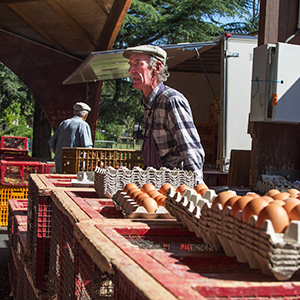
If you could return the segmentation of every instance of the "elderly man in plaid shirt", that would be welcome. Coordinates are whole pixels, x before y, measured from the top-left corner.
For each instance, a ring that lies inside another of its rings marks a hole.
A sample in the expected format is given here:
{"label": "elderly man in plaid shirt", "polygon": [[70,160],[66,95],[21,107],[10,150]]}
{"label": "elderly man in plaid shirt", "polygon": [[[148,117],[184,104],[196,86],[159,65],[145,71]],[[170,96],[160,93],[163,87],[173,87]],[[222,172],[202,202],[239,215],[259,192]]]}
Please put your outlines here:
{"label": "elderly man in plaid shirt", "polygon": [[144,96],[142,100],[144,107],[144,118],[143,129],[144,139],[142,152],[145,165],[159,168],[163,166],[171,169],[178,168],[197,172],[197,183],[203,183],[203,167],[205,155],[198,132],[194,124],[191,109],[188,101],[181,93],[174,89],[164,85],[169,75],[167,64],[167,53],[161,48],[157,46],[146,45],[127,48],[122,55],[129,60],[129,73],[132,79],[134,88],[142,90]]}

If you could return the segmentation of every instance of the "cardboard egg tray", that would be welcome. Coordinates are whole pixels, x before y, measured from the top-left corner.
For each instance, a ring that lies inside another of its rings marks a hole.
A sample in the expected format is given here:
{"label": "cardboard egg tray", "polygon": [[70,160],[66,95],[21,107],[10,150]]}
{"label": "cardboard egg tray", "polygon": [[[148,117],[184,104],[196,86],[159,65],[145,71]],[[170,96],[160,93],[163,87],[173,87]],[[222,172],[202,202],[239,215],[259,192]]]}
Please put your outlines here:
{"label": "cardboard egg tray", "polygon": [[242,223],[242,211],[239,211],[233,218],[230,214],[232,208],[227,206],[223,212],[220,203],[211,210],[211,205],[216,195],[213,190],[207,190],[203,197],[196,195],[192,189],[186,190],[181,197],[180,193],[175,193],[170,189],[167,194],[165,204],[167,210],[187,227],[190,231],[195,232],[196,236],[201,238],[208,244],[213,246],[216,251],[224,251],[227,256],[236,258],[238,262],[248,263],[251,269],[261,269],[262,273],[266,275],[273,276],[278,280],[289,280],[300,268],[300,221],[292,221],[286,229],[284,233],[275,233],[271,220],[265,220],[260,228],[255,228],[257,216],[252,216],[247,223]]}
{"label": "cardboard egg tray", "polygon": [[158,208],[155,213],[148,213],[146,209],[144,207],[140,206],[133,200],[124,192],[120,190],[119,190],[112,198],[117,209],[117,210],[122,211],[125,217],[132,219],[138,218],[151,219],[174,219],[174,217],[162,206],[158,206]]}
{"label": "cardboard egg tray", "polygon": [[100,197],[112,197],[118,190],[122,190],[129,183],[134,183],[140,188],[147,183],[151,183],[158,189],[165,183],[169,183],[173,185],[175,189],[182,184],[186,184],[187,186],[194,187],[196,184],[196,179],[197,175],[195,172],[176,169],[172,170],[163,167],[157,170],[149,166],[145,171],[139,167],[135,167],[131,170],[125,167],[121,167],[118,169],[111,167],[104,168],[96,168],[94,176],[94,187]]}

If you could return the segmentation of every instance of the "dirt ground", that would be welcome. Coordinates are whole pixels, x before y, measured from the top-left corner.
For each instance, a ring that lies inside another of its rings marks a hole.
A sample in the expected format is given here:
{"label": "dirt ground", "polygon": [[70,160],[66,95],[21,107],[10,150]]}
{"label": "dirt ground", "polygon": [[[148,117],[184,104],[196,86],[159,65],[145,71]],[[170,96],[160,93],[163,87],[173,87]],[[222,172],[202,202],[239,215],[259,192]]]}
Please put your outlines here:
{"label": "dirt ground", "polygon": [[3,300],[11,300],[14,298],[10,295],[11,293],[11,288],[9,280],[8,266],[9,254],[9,245],[8,232],[6,227],[0,227],[0,299]]}

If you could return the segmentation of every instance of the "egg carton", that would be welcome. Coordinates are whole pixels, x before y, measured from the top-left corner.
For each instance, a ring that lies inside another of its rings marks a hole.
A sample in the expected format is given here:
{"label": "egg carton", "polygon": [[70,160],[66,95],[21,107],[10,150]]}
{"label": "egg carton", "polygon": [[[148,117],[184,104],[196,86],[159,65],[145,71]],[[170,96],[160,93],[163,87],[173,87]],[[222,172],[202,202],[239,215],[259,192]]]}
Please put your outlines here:
{"label": "egg carton", "polygon": [[203,197],[197,195],[191,190],[186,190],[182,196],[169,190],[167,194],[166,202],[166,208],[185,226],[191,231],[195,232],[196,236],[202,238],[204,242],[214,247],[215,251],[224,251],[227,256],[232,257],[236,257],[237,261],[249,264],[250,268],[257,269],[261,269],[263,274],[270,276],[274,276],[277,280],[288,280],[300,269],[300,221],[291,221],[284,233],[275,233],[271,220],[265,220],[260,228],[256,228],[257,216],[252,216],[247,223],[242,223],[242,211],[240,211],[233,217],[230,215],[231,211],[231,207],[226,207],[224,212],[220,203],[211,209],[213,200],[217,196],[209,189]]}
{"label": "egg carton", "polygon": [[285,178],[281,176],[277,175],[260,175],[262,176],[262,180],[258,180],[256,184],[256,187],[257,191],[264,194],[271,189],[276,189],[281,192],[284,192],[292,188],[296,188],[292,183]]}
{"label": "egg carton", "polygon": [[94,187],[100,198],[101,197],[105,196],[112,197],[119,190],[123,190],[127,183],[134,183],[140,188],[147,183],[152,183],[158,190],[163,184],[168,183],[172,184],[175,189],[180,185],[185,184],[192,187],[196,186],[197,180],[197,176],[196,172],[180,170],[178,169],[171,170],[164,167],[157,170],[149,166],[145,171],[139,167],[135,167],[131,170],[125,167],[121,167],[117,169],[110,167],[105,168],[105,169],[97,167],[94,172]]}
{"label": "egg carton", "polygon": [[221,205],[217,205],[212,211],[207,207],[203,207],[203,215],[209,210],[216,226],[209,226],[212,231],[211,233],[217,237],[222,248],[227,256],[235,256],[239,262],[247,262],[252,269],[261,269],[265,275],[273,276],[279,280],[287,280],[291,278],[293,274],[299,270],[300,266],[299,262],[300,256],[299,252],[300,248],[300,221],[292,221],[285,231],[285,233],[275,233],[271,220],[265,220],[260,228],[256,228],[257,216],[252,216],[247,223],[242,223],[242,213],[240,210],[234,217],[230,216],[231,207],[226,207],[223,212]]}
{"label": "egg carton", "polygon": [[188,188],[182,195],[178,192],[176,192],[172,189],[169,189],[166,194],[166,202],[165,200],[166,209],[179,221],[185,226],[188,227],[189,231],[195,232],[196,236],[202,237],[201,232],[199,229],[199,220],[201,216],[201,209],[205,203],[211,204],[217,194],[214,190],[208,189],[202,197],[201,195],[196,193],[195,189]]}
{"label": "egg carton", "polygon": [[71,179],[72,186],[77,187],[93,187],[94,185],[94,172],[86,171],[88,172],[85,172],[81,171],[77,173],[77,178],[75,179]]}
{"label": "egg carton", "polygon": [[154,212],[156,213],[148,213],[146,209],[144,207],[140,206],[124,192],[120,190],[113,195],[112,199],[117,210],[122,211],[123,215],[127,218],[134,219],[175,219],[169,212],[166,208],[162,206],[158,206],[158,209]]}

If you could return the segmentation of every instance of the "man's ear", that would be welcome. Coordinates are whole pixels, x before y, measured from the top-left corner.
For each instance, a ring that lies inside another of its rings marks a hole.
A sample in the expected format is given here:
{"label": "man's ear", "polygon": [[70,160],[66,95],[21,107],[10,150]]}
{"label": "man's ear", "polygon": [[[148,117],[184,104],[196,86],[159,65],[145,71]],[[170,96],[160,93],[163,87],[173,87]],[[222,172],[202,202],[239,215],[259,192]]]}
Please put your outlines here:
{"label": "man's ear", "polygon": [[159,61],[157,61],[155,71],[156,74],[159,74],[162,68],[162,63]]}

